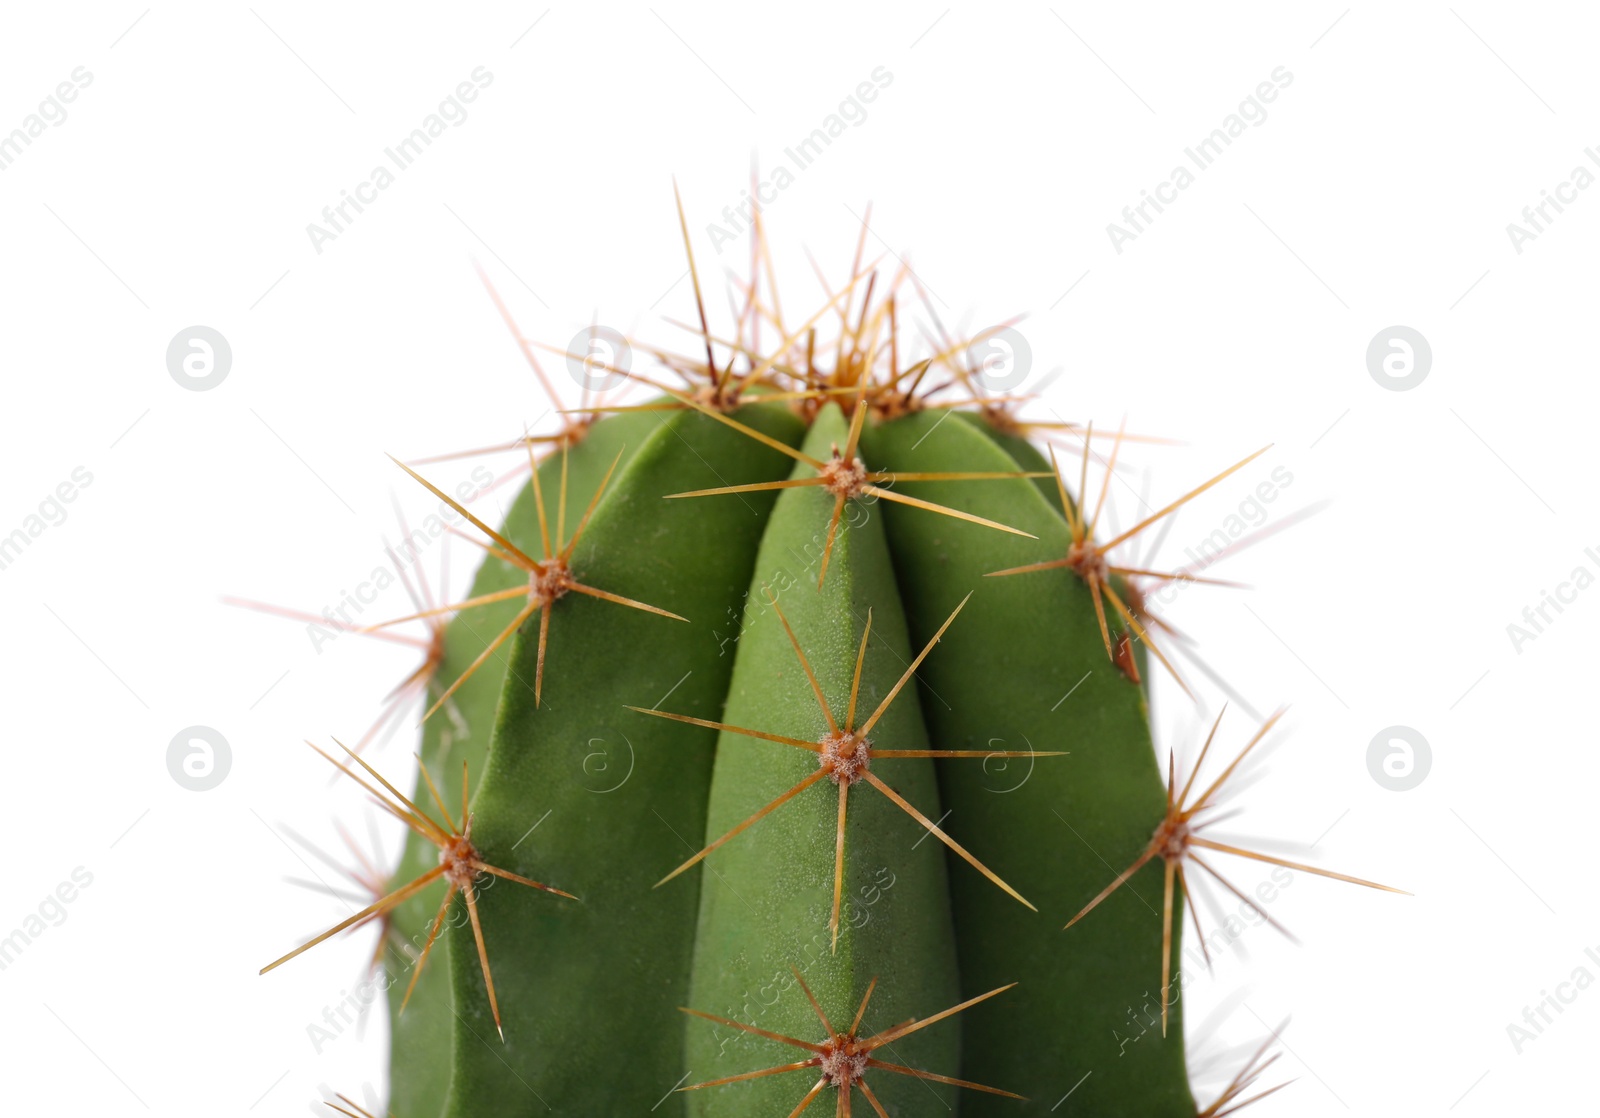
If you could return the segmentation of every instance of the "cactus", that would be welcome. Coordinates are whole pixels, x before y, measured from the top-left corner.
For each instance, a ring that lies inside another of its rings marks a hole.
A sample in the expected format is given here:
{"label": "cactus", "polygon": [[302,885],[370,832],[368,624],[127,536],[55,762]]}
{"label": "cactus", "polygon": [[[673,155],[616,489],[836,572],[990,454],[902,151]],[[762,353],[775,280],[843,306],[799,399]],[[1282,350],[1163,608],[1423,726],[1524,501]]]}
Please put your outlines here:
{"label": "cactus", "polygon": [[[1229,780],[1277,721],[1269,718],[1230,764],[1201,778],[1217,726],[1185,773],[1158,759],[1149,728],[1148,662],[1159,662],[1193,696],[1165,646],[1183,639],[1150,610],[1143,589],[1163,581],[1214,582],[1191,569],[1163,573],[1115,557],[1116,549],[1265,451],[1234,464],[1127,531],[1097,540],[1108,480],[1129,437],[1118,431],[1092,487],[1093,427],[1018,419],[1018,401],[991,396],[942,326],[927,360],[902,363],[899,301],[913,277],[902,265],[884,285],[858,249],[849,280],[800,326],[784,323],[761,222],[733,340],[712,335],[679,203],[705,354],[664,356],[661,376],[585,363],[650,389],[649,399],[619,404],[590,396],[555,436],[526,436],[499,449],[526,452],[531,478],[500,525],[430,481],[426,463],[399,466],[443,503],[486,556],[467,597],[447,604],[424,592],[408,618],[431,627],[426,661],[399,696],[427,695],[414,792],[399,791],[402,766],[356,749],[312,747],[411,831],[390,881],[362,879],[374,902],[265,969],[353,927],[382,923],[377,959],[390,981],[392,1114],[405,1118],[527,1114],[795,1115],[828,1093],[838,1114],[1046,1114],[1070,1096],[1072,1113],[1182,1118],[1237,1110],[1272,1061],[1263,1047],[1204,1111],[1186,1078],[1176,948],[1197,870],[1232,888],[1211,859],[1246,858],[1387,888],[1207,838],[1202,832]],[[493,296],[537,377],[556,398],[535,352]]]}

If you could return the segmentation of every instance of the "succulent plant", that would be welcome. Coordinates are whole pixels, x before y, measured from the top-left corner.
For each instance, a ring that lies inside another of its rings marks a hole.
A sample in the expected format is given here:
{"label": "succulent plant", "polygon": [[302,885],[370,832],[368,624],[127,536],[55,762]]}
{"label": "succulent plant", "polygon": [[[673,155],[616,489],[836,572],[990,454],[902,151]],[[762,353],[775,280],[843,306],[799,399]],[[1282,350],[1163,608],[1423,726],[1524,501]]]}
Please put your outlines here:
{"label": "succulent plant", "polygon": [[[1150,731],[1148,664],[1157,660],[1189,690],[1170,654],[1184,639],[1150,610],[1144,590],[1161,582],[1208,582],[1197,566],[1165,573],[1116,557],[1120,547],[1256,456],[1242,460],[1126,531],[1098,540],[1106,486],[1128,436],[1018,416],[1024,401],[994,393],[939,322],[927,360],[902,362],[901,301],[917,277],[855,258],[847,283],[800,325],[784,318],[758,216],[751,273],[731,340],[712,334],[690,251],[703,354],[656,353],[663,371],[648,375],[572,353],[585,372],[646,388],[632,403],[589,392],[555,435],[523,437],[498,449],[526,452],[531,477],[497,525],[405,463],[486,555],[466,599],[445,603],[424,592],[411,618],[430,625],[425,662],[400,695],[428,692],[414,791],[399,790],[402,767],[353,749],[317,750],[410,830],[410,842],[378,900],[272,965],[348,929],[380,921],[392,1027],[390,1112],[403,1118],[529,1114],[796,1115],[826,1094],[839,1114],[1047,1114],[1070,1098],[1069,1114],[1185,1118],[1236,1110],[1271,1061],[1261,1050],[1203,1112],[1187,1083],[1175,949],[1196,870],[1216,877],[1219,854],[1326,874],[1203,834],[1240,762],[1274,726],[1268,719],[1232,763],[1201,775],[1213,738],[1185,774],[1159,762]],[[536,354],[495,297],[537,377],[556,396]]]}

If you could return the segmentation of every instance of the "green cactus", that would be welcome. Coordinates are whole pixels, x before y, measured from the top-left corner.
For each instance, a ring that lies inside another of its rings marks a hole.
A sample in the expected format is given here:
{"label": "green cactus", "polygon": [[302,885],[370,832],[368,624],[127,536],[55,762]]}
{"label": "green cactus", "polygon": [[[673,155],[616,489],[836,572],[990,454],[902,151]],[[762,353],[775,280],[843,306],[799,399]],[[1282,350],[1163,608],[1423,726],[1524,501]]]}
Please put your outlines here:
{"label": "green cactus", "polygon": [[[1151,580],[1204,578],[1119,565],[1112,550],[1161,516],[1103,543],[1095,535],[1104,494],[1087,493],[1092,430],[1018,422],[1012,401],[988,396],[957,343],[910,367],[899,360],[899,273],[873,301],[877,273],[862,268],[805,324],[788,328],[758,279],[770,260],[762,236],[734,342],[715,343],[700,307],[706,355],[667,362],[682,381],[629,372],[656,392],[647,403],[599,406],[545,441],[527,488],[495,526],[408,466],[487,552],[467,600],[418,608],[437,627],[415,792],[400,793],[394,764],[330,750],[323,754],[412,831],[386,896],[272,966],[348,927],[384,920],[392,1031],[390,1113],[405,1118],[531,1114],[788,1115],[831,1093],[837,1114],[1046,1114],[1070,1096],[1073,1114],[1184,1118],[1236,1108],[1269,1063],[1260,1052],[1204,1112],[1187,1085],[1176,952],[1192,873],[1222,853],[1326,873],[1206,839],[1207,812],[1239,760],[1196,782],[1212,739],[1180,786],[1169,750],[1165,784],[1149,728],[1147,665],[1167,657],[1167,632],[1140,592]],[[1077,486],[1064,472],[1043,435],[1083,444]],[[838,317],[835,343],[818,345],[817,324]],[[1167,513],[1245,464],[1241,462],[1167,506]]]}

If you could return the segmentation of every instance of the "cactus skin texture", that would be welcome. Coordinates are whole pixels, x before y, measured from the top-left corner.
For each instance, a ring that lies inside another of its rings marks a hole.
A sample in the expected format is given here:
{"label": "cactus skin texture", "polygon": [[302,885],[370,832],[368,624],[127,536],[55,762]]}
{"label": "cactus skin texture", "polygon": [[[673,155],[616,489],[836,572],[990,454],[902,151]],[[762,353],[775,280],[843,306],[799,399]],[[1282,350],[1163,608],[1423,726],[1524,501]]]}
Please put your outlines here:
{"label": "cactus skin texture", "polygon": [[[493,866],[562,894],[484,873],[445,905],[442,879],[393,905],[385,960],[391,1029],[390,1113],[398,1118],[506,1118],[544,1114],[710,1117],[835,1113],[1203,1117],[1235,1111],[1267,1065],[1261,1050],[1210,1108],[1198,1109],[1185,1071],[1179,943],[1189,895],[1167,827],[1190,833],[1151,743],[1146,648],[1114,614],[1108,629],[1072,549],[1086,517],[1032,430],[1011,418],[1011,402],[986,397],[953,343],[929,361],[902,369],[895,343],[897,278],[874,310],[871,279],[857,315],[853,287],[864,278],[859,249],[852,280],[810,322],[764,352],[755,338],[759,284],[751,284],[730,357],[676,360],[687,391],[641,376],[659,395],[565,430],[498,526],[455,505],[455,523],[483,530],[486,555],[468,598],[449,623],[423,729],[413,804],[466,811],[463,864]],[[389,888],[440,870],[443,845],[396,805],[413,830]],[[1193,577],[1116,568],[1106,559],[1096,575],[1143,611],[1127,577]],[[843,327],[824,374],[813,324],[836,313]],[[936,361],[952,377],[916,395]],[[968,395],[952,404],[930,398],[953,388]]]}

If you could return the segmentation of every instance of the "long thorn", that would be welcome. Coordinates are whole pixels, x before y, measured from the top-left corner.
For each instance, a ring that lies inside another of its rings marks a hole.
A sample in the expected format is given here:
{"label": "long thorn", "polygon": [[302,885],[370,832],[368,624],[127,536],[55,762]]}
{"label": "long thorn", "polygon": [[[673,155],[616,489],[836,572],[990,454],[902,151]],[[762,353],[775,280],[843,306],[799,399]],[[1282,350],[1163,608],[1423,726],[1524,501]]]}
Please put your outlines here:
{"label": "long thorn", "polygon": [[973,593],[969,591],[905,671],[877,708],[861,727],[857,734],[864,735],[868,733],[885,712],[968,602]]}
{"label": "long thorn", "polygon": [[818,743],[736,726],[720,722],[646,708],[626,705],[626,709],[643,714],[672,720],[688,724],[793,746],[815,753],[821,753],[821,747]]}
{"label": "long thorn", "polygon": [[837,734],[840,729],[832,714],[819,682],[787,618],[770,589],[763,587],[764,594],[780,621],[807,678],[826,721],[831,732]]}
{"label": "long thorn", "polygon": [[945,515],[1029,539],[1038,539],[1036,535],[1007,525],[946,506],[916,498],[874,485],[867,485],[863,491],[874,496]]}
{"label": "long thorn", "polygon": [[863,777],[936,837],[1006,893],[1031,910],[1038,912],[1036,907],[941,829],[932,821],[869,770],[862,773]]}
{"label": "long thorn", "polygon": [[698,863],[721,846],[829,774],[821,768],[810,775],[692,857],[656,883],[657,887],[678,876]]}
{"label": "long thorn", "polygon": [[1106,543],[1099,546],[1099,550],[1103,553],[1130,538],[1190,500],[1214,486],[1264,453],[1271,448],[1269,444],[1226,469],[1201,485],[1197,487]]}

